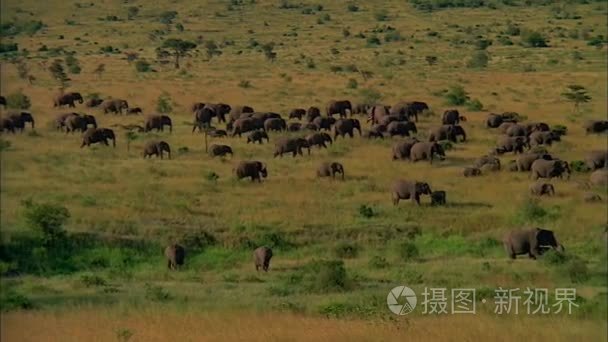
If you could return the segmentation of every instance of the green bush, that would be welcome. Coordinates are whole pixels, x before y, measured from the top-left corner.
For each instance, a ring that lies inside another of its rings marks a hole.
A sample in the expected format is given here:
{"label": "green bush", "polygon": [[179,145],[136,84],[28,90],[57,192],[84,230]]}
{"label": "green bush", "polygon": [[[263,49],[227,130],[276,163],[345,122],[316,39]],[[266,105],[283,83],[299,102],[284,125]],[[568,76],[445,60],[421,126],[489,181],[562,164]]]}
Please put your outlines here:
{"label": "green bush", "polygon": [[585,162],[580,160],[575,160],[570,163],[570,167],[573,171],[578,172],[586,172],[590,171],[590,170],[589,166],[588,168]]}
{"label": "green bush", "polygon": [[214,235],[211,234],[204,230],[198,230],[192,229],[186,231],[178,240],[180,245],[182,245],[187,251],[192,252],[196,252],[201,251],[208,247],[216,245],[218,242]]}
{"label": "green bush", "polygon": [[372,35],[367,38],[367,46],[376,46],[381,45],[381,42],[379,38],[375,35]]}
{"label": "green bush", "polygon": [[387,32],[384,37],[385,42],[391,42],[402,41],[403,39],[399,31],[394,30],[394,31]]}
{"label": "green bush", "polygon": [[7,107],[17,109],[26,110],[30,108],[31,106],[31,99],[20,90],[15,93],[10,94],[6,97]]}
{"label": "green bush", "polygon": [[165,289],[163,287],[147,283],[144,285],[145,293],[145,298],[152,301],[159,302],[165,302],[171,300],[172,298],[171,294]]}
{"label": "green bush", "polygon": [[353,3],[349,4],[348,3],[347,10],[351,12],[355,12],[359,11],[359,7],[355,4],[351,4]]}
{"label": "green bush", "polygon": [[362,204],[359,208],[359,210],[358,211],[360,216],[364,218],[371,218],[377,215],[377,214],[372,207],[365,204]]}
{"label": "green bush", "polygon": [[19,293],[12,289],[11,289],[1,291],[0,300],[0,310],[4,311],[19,310],[28,310],[34,308],[32,301],[24,295]]}
{"label": "green bush", "polygon": [[170,113],[173,109],[171,102],[172,102],[170,97],[168,93],[163,93],[158,97],[156,110],[160,113],[167,114],[165,113]]}
{"label": "green bush", "polygon": [[546,39],[541,33],[534,31],[525,31],[521,36],[521,41],[523,46],[528,47],[535,48],[544,47],[548,47]]}
{"label": "green bush", "polygon": [[466,104],[469,98],[468,94],[462,86],[458,85],[454,85],[449,88],[443,95],[448,105],[459,106]]}
{"label": "green bush", "polygon": [[89,287],[97,287],[106,286],[107,284],[106,280],[99,276],[95,275],[87,274],[81,275],[80,280],[80,281],[84,286]]}
{"label": "green bush", "polygon": [[419,257],[419,251],[417,247],[414,243],[410,241],[406,241],[399,244],[398,248],[399,256],[405,261],[410,261]]}
{"label": "green bush", "polygon": [[346,87],[349,89],[356,89],[358,86],[358,82],[354,79],[352,78],[348,80]]}
{"label": "green bush", "polygon": [[483,105],[478,99],[474,99],[469,101],[468,101],[466,105],[467,109],[471,111],[479,111],[483,110]]}
{"label": "green bush", "polygon": [[472,56],[470,60],[467,63],[467,67],[472,68],[483,68],[487,67],[490,58],[486,51],[476,51]]}
{"label": "green bush", "polygon": [[69,211],[64,207],[45,203],[43,204],[37,204],[29,200],[23,202],[25,208],[24,213],[25,220],[28,225],[41,239],[45,246],[53,245],[66,238],[66,233],[63,226],[70,217]]}
{"label": "green bush", "polygon": [[550,265],[561,265],[565,264],[568,260],[569,258],[563,253],[559,253],[551,249],[544,253],[542,257],[542,261]]}
{"label": "green bush", "polygon": [[314,276],[314,280],[311,285],[311,290],[321,293],[324,293],[336,291],[343,291],[347,289],[348,285],[346,269],[345,269],[343,261],[339,260],[322,260],[320,261],[316,261],[309,265]]}
{"label": "green bush", "polygon": [[11,146],[11,142],[7,140],[0,139],[0,152],[8,150]]}
{"label": "green bush", "polygon": [[334,255],[339,258],[356,258],[359,252],[359,247],[358,245],[347,242],[339,242],[334,248]]}
{"label": "green bush", "polygon": [[381,269],[385,268],[389,266],[388,262],[386,259],[386,258],[379,256],[372,256],[368,264],[370,268],[377,268]]}
{"label": "green bush", "polygon": [[151,71],[151,67],[150,63],[149,63],[144,60],[138,60],[135,64],[136,71],[139,72],[149,72]]}
{"label": "green bush", "polygon": [[271,248],[274,250],[288,250],[294,247],[295,245],[285,237],[285,234],[280,232],[274,232],[264,232],[257,237],[256,242],[257,246],[266,246]]}
{"label": "green bush", "polygon": [[0,43],[0,53],[14,52],[18,51],[18,44],[16,43]]}
{"label": "green bush", "polygon": [[251,88],[251,86],[252,86],[250,81],[248,80],[241,80],[238,84],[239,87],[247,89],[247,88]]}

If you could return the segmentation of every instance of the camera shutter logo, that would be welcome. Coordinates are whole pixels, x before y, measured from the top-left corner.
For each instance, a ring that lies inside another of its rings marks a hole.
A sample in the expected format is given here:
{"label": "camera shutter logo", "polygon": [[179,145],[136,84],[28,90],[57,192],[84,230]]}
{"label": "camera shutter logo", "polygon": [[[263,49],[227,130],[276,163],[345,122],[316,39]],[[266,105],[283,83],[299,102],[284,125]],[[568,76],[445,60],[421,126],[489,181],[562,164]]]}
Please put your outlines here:
{"label": "camera shutter logo", "polygon": [[408,287],[404,286],[399,286],[394,288],[388,293],[387,300],[387,304],[389,309],[394,313],[400,315],[404,315],[408,314],[414,310],[417,303],[417,299],[416,295],[413,290]]}

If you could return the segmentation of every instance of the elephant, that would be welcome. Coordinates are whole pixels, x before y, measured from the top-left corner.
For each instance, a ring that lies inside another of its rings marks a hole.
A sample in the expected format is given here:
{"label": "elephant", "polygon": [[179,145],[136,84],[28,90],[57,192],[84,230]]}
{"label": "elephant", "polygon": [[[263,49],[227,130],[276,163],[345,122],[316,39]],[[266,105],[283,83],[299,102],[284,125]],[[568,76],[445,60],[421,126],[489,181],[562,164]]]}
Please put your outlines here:
{"label": "elephant", "polygon": [[233,157],[233,152],[231,147],[227,145],[223,145],[214,144],[209,147],[209,153],[211,157],[221,156],[222,157],[228,154],[232,155]]}
{"label": "elephant", "polygon": [[[383,116],[377,120],[376,124],[386,126],[392,122],[398,121],[402,121],[409,122],[407,118],[408,117],[401,117],[394,115],[386,115],[388,116]],[[414,124],[413,121],[412,124]]]}
{"label": "elephant", "polygon": [[541,196],[545,195],[554,196],[555,194],[555,190],[553,185],[549,183],[544,183],[538,182],[533,184],[529,186],[529,188],[531,195],[536,196]]}
{"label": "elephant", "polygon": [[282,157],[284,153],[292,153],[294,159],[298,154],[303,157],[302,148],[308,148],[308,153],[310,156],[310,146],[307,140],[303,138],[281,138],[276,141],[275,146],[274,158],[278,156]]}
{"label": "elephant", "polygon": [[516,137],[521,136],[519,137],[524,137],[528,136],[528,131],[525,126],[518,124],[514,124],[509,127],[508,127],[506,131],[506,135],[512,137]]}
{"label": "elephant", "polygon": [[167,115],[161,114],[153,114],[145,117],[145,132],[148,132],[155,128],[158,131],[164,131],[164,127],[165,125],[169,126],[169,131],[172,132],[172,122],[171,118]]}
{"label": "elephant", "polygon": [[205,107],[198,109],[194,114],[194,119],[192,131],[193,134],[198,127],[199,132],[202,131],[202,128],[208,128],[211,124],[211,120],[215,114],[215,110],[211,107]]}
{"label": "elephant", "polygon": [[526,139],[523,137],[512,137],[504,136],[499,139],[496,148],[496,152],[500,154],[508,152],[512,152],[515,154],[524,152],[524,147],[526,147]]}
{"label": "elephant", "polygon": [[253,143],[257,142],[261,145],[263,143],[263,139],[266,139],[267,142],[269,142],[269,137],[265,131],[260,130],[256,130],[247,135],[247,143]]}
{"label": "elephant", "polygon": [[192,114],[193,113],[195,113],[200,110],[206,106],[206,104],[201,102],[195,102],[191,107]]}
{"label": "elephant", "polygon": [[327,148],[326,142],[329,142],[330,146],[333,142],[333,141],[330,135],[326,133],[322,132],[317,132],[319,133],[314,133],[309,135],[305,137],[310,147],[315,146],[315,145],[319,147]]}
{"label": "elephant", "polygon": [[498,128],[502,123],[507,122],[517,122],[518,120],[519,115],[516,113],[510,112],[506,112],[502,114],[498,114],[490,113],[486,121],[486,126],[489,128]]}
{"label": "elephant", "polygon": [[561,140],[559,137],[552,132],[548,131],[535,131],[529,135],[529,140],[530,146],[547,145],[551,146],[553,142]]}
{"label": "elephant", "polygon": [[269,119],[274,118],[282,119],[281,115],[277,113],[269,112],[256,112],[251,115],[252,118],[254,118],[258,119],[262,122],[264,122]]}
{"label": "elephant", "polygon": [[304,129],[312,131],[319,131],[320,129],[318,125],[314,123],[310,122],[312,123],[307,123],[304,127]]}
{"label": "elephant", "polygon": [[496,171],[500,170],[501,166],[501,164],[500,159],[497,158],[493,156],[487,155],[485,155],[481,157],[477,159],[476,159],[473,165],[476,168],[480,169],[487,165],[489,165],[494,166],[491,171]]}
{"label": "elephant", "polygon": [[113,140],[113,147],[116,147],[116,138],[113,130],[106,128],[88,128],[83,134],[82,139],[83,137],[82,143],[80,147],[89,146],[92,144],[102,142],[104,145],[109,146],[107,139]]}
{"label": "elephant", "polygon": [[297,132],[301,130],[302,128],[302,124],[299,122],[290,122],[287,126],[287,131],[292,132]]}
{"label": "elephant", "polygon": [[217,129],[213,129],[208,132],[208,136],[218,138],[227,136],[227,132],[225,130]]}
{"label": "elephant", "polygon": [[443,125],[438,127],[432,128],[429,132],[428,142],[432,142],[437,141],[448,140],[455,143],[458,142],[458,136],[462,137],[462,142],[466,141],[466,133],[462,127],[458,125]]}
{"label": "elephant", "polygon": [[235,121],[233,125],[233,128],[232,137],[238,135],[240,138],[243,133],[249,132],[258,129],[263,129],[263,122],[260,122],[260,120],[255,118],[240,118]]}
{"label": "elephant", "polygon": [[411,151],[412,147],[416,144],[420,142],[417,138],[408,138],[398,142],[393,145],[392,150],[392,160],[401,160],[410,159]]}
{"label": "elephant", "polygon": [[264,246],[258,248],[254,250],[253,255],[255,268],[258,273],[260,268],[265,272],[267,272],[269,268],[271,259],[272,259],[273,255],[272,249],[268,247]]}
{"label": "elephant", "polygon": [[160,140],[152,140],[147,142],[144,146],[143,154],[143,158],[152,157],[153,155],[163,160],[163,152],[168,152],[168,158],[171,159],[171,150],[169,145],[167,142]]}
{"label": "elephant", "polygon": [[549,160],[553,160],[552,156],[548,154],[532,153],[526,153],[519,156],[516,161],[516,171],[522,172],[526,171],[530,171],[532,166],[533,162],[539,159]]}
{"label": "elephant", "polygon": [[290,111],[288,118],[290,119],[294,118],[295,119],[301,120],[306,114],[306,110],[302,108],[295,108]]}
{"label": "elephant", "polygon": [[585,192],[583,195],[583,201],[588,203],[601,202],[602,200],[601,196],[598,195],[598,194],[591,192]]}
{"label": "elephant", "polygon": [[76,92],[71,92],[67,93],[58,95],[54,98],[54,107],[61,107],[67,105],[70,107],[74,108],[75,106],[74,102],[77,101],[81,104],[83,103],[83,99],[80,93]]}
{"label": "elephant", "polygon": [[560,253],[564,253],[564,247],[558,243],[552,230],[550,230],[539,228],[527,228],[525,229],[513,230],[505,235],[503,239],[503,244],[508,256],[512,259],[516,259],[516,255],[528,254],[531,259],[536,259],[548,249],[553,249]]}
{"label": "elephant", "polygon": [[507,165],[507,170],[511,172],[517,172],[518,170],[518,168],[516,160],[510,160]]}
{"label": "elephant", "polygon": [[[378,121],[384,117],[388,117],[390,115],[389,108],[389,107],[382,105],[378,105],[371,107],[369,111],[369,116],[367,121],[370,122],[370,121],[375,124],[380,122]],[[398,117],[400,116],[396,115],[393,117],[400,118]]]}
{"label": "elephant", "polygon": [[585,163],[590,170],[594,170],[606,167],[608,167],[608,150],[595,150],[588,153],[585,157]]}
{"label": "elephant", "polygon": [[312,122],[312,123],[316,124],[320,131],[321,130],[325,130],[330,131],[332,126],[336,123],[336,119],[332,117],[323,117],[319,116],[315,118],[314,118]]}
{"label": "elephant", "polygon": [[103,103],[105,101],[102,99],[97,98],[93,98],[86,101],[85,104],[86,107],[91,108],[97,107]]}
{"label": "elephant", "polygon": [[135,107],[127,109],[126,114],[129,115],[138,115],[143,114],[143,110],[139,107]]}
{"label": "elephant", "polygon": [[530,177],[534,180],[541,178],[549,178],[549,179],[558,177],[562,178],[565,173],[567,179],[569,179],[570,169],[568,163],[564,161],[560,160],[554,160],[536,159],[532,164],[531,169],[531,173]]}
{"label": "elephant", "polygon": [[309,107],[306,114],[306,119],[308,123],[313,122],[314,119],[321,116],[321,112],[319,108],[314,106],[310,106],[312,107]]}
{"label": "elephant", "polygon": [[460,119],[461,117],[459,111],[455,109],[451,109],[445,111],[442,118],[442,123],[445,125],[456,125],[460,123]]}
{"label": "elephant", "polygon": [[340,118],[347,117],[347,113],[352,116],[352,105],[350,101],[346,100],[333,100],[328,103],[326,107],[326,116],[330,117],[335,114],[339,114]]}
{"label": "elephant", "polygon": [[433,191],[430,196],[431,198],[431,206],[444,205],[446,204],[446,191],[438,190],[440,191]]}
{"label": "elephant", "polygon": [[253,108],[249,106],[245,105],[241,106],[236,106],[231,109],[229,115],[231,121],[235,121],[240,118],[242,114],[250,113],[254,113],[255,112]]}
{"label": "elephant", "polygon": [[608,120],[592,120],[584,123],[583,127],[585,130],[587,134],[594,133],[602,133],[608,131]]}
{"label": "elephant", "polygon": [[227,122],[226,121],[226,115],[230,113],[232,109],[230,105],[223,103],[219,103],[215,104],[207,104],[206,106],[214,109],[214,116],[218,117],[218,122],[223,123]]}
{"label": "elephant", "polygon": [[15,133],[15,129],[13,121],[7,118],[1,118],[0,121],[0,131],[7,131],[13,133]]}
{"label": "elephant", "polygon": [[335,123],[334,128],[334,140],[336,140],[338,136],[344,137],[347,133],[353,139],[353,130],[356,129],[358,130],[360,136],[362,136],[360,123],[358,119],[354,119],[350,118],[351,119],[340,119]]}
{"label": "elephant", "polygon": [[432,164],[434,155],[437,155],[440,160],[445,160],[445,154],[444,150],[441,145],[435,142],[418,142],[411,147],[410,154],[410,159],[413,163],[419,160],[424,160],[429,159],[431,165]]}
{"label": "elephant", "polygon": [[413,181],[403,180],[397,180],[391,185],[391,189],[393,205],[397,206],[401,199],[410,199],[420,205],[420,196],[424,194],[431,195],[432,191],[428,183],[424,182]]}
{"label": "elephant", "polygon": [[287,125],[284,119],[280,118],[269,118],[264,121],[264,129],[267,131],[284,131],[287,129]]}
{"label": "elephant", "polygon": [[353,106],[353,110],[352,114],[366,114],[370,108],[370,105],[366,104],[357,104]]}
{"label": "elephant", "polygon": [[344,168],[342,164],[340,163],[334,162],[328,163],[330,162],[326,162],[321,164],[317,170],[317,177],[328,177],[330,176],[335,179],[335,177],[336,173],[341,174],[341,177],[343,181],[345,176],[344,172]]}
{"label": "elephant", "polygon": [[241,161],[234,170],[234,172],[236,175],[237,179],[241,180],[239,179],[250,177],[252,182],[256,180],[261,183],[261,178],[267,178],[268,175],[266,166],[264,163],[257,161]]}
{"label": "elephant", "polygon": [[22,112],[18,113],[14,112],[10,112],[12,113],[8,113],[8,119],[12,121],[14,129],[18,130],[21,132],[23,132],[25,128],[25,123],[28,122],[31,124],[32,131],[35,127],[35,122],[33,117],[31,113],[27,112]]}
{"label": "elephant", "polygon": [[605,169],[599,169],[592,172],[589,179],[590,179],[590,183],[597,186],[607,186],[608,184],[608,169],[604,168]]}
{"label": "elephant", "polygon": [[426,103],[417,101],[411,102],[403,102],[398,102],[398,103],[391,107],[390,111],[390,115],[396,115],[402,118],[406,118],[410,119],[410,118],[414,117],[415,121],[418,122],[418,115],[424,111],[430,109]]}
{"label": "elephant", "polygon": [[106,99],[108,100],[104,100],[101,106],[105,114],[110,113],[118,114],[122,114],[122,109],[128,110],[129,106],[127,101],[126,100],[118,99]]}
{"label": "elephant", "polygon": [[525,125],[526,131],[530,134],[534,132],[547,132],[551,131],[550,127],[547,123],[541,122],[530,122]]}
{"label": "elephant", "polygon": [[512,126],[516,124],[517,123],[511,122],[502,122],[498,127],[498,131],[501,133],[506,134],[507,130]]}
{"label": "elephant", "polygon": [[372,129],[365,131],[364,132],[362,136],[369,139],[376,138],[383,139],[384,137],[384,136],[382,132],[372,127]]}
{"label": "elephant", "polygon": [[402,136],[400,137],[410,136],[410,132],[417,133],[417,129],[414,122],[404,121],[393,121],[386,126],[386,130],[390,137],[397,135]]}
{"label": "elephant", "polygon": [[64,122],[66,130],[66,134],[70,132],[74,132],[79,129],[81,132],[85,132],[88,128],[89,124],[93,126],[93,128],[97,128],[97,124],[96,119],[93,115],[82,114],[80,115],[72,115],[67,117]]}
{"label": "elephant", "polygon": [[67,119],[72,116],[78,116],[79,114],[74,112],[70,112],[68,113],[64,113],[60,114],[56,117],[54,121],[55,123],[55,128],[58,130],[63,130],[63,129],[65,126],[66,119]]}
{"label": "elephant", "polygon": [[164,254],[167,260],[167,265],[168,269],[172,270],[176,270],[184,264],[185,258],[185,251],[184,247],[178,244],[172,244],[167,246],[164,252]]}
{"label": "elephant", "polygon": [[4,106],[6,109],[7,103],[6,98],[4,96],[0,96],[0,105]]}
{"label": "elephant", "polygon": [[482,173],[481,169],[473,167],[465,167],[463,171],[464,178],[465,177],[472,177],[481,176],[482,174]]}

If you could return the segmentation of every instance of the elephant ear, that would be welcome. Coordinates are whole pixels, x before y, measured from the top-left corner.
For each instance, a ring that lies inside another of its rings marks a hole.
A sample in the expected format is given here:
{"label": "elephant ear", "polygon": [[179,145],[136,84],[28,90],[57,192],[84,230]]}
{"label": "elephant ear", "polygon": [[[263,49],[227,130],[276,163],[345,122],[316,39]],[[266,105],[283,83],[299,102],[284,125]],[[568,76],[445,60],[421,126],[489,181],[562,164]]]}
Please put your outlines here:
{"label": "elephant ear", "polygon": [[556,246],[557,244],[554,235],[552,231],[543,229],[537,228],[536,235],[536,240],[539,246],[545,246],[549,245],[552,246]]}

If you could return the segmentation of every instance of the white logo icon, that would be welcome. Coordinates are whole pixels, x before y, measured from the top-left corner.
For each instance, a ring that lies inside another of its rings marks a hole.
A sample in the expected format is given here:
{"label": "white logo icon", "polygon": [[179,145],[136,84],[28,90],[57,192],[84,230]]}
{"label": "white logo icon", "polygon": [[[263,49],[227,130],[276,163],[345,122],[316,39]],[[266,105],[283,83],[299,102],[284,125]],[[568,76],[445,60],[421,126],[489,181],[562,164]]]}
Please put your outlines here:
{"label": "white logo icon", "polygon": [[400,315],[405,315],[411,312],[415,309],[417,303],[417,299],[416,295],[413,290],[408,287],[404,286],[399,286],[394,288],[388,293],[387,300],[387,304],[389,309],[394,313]]}

